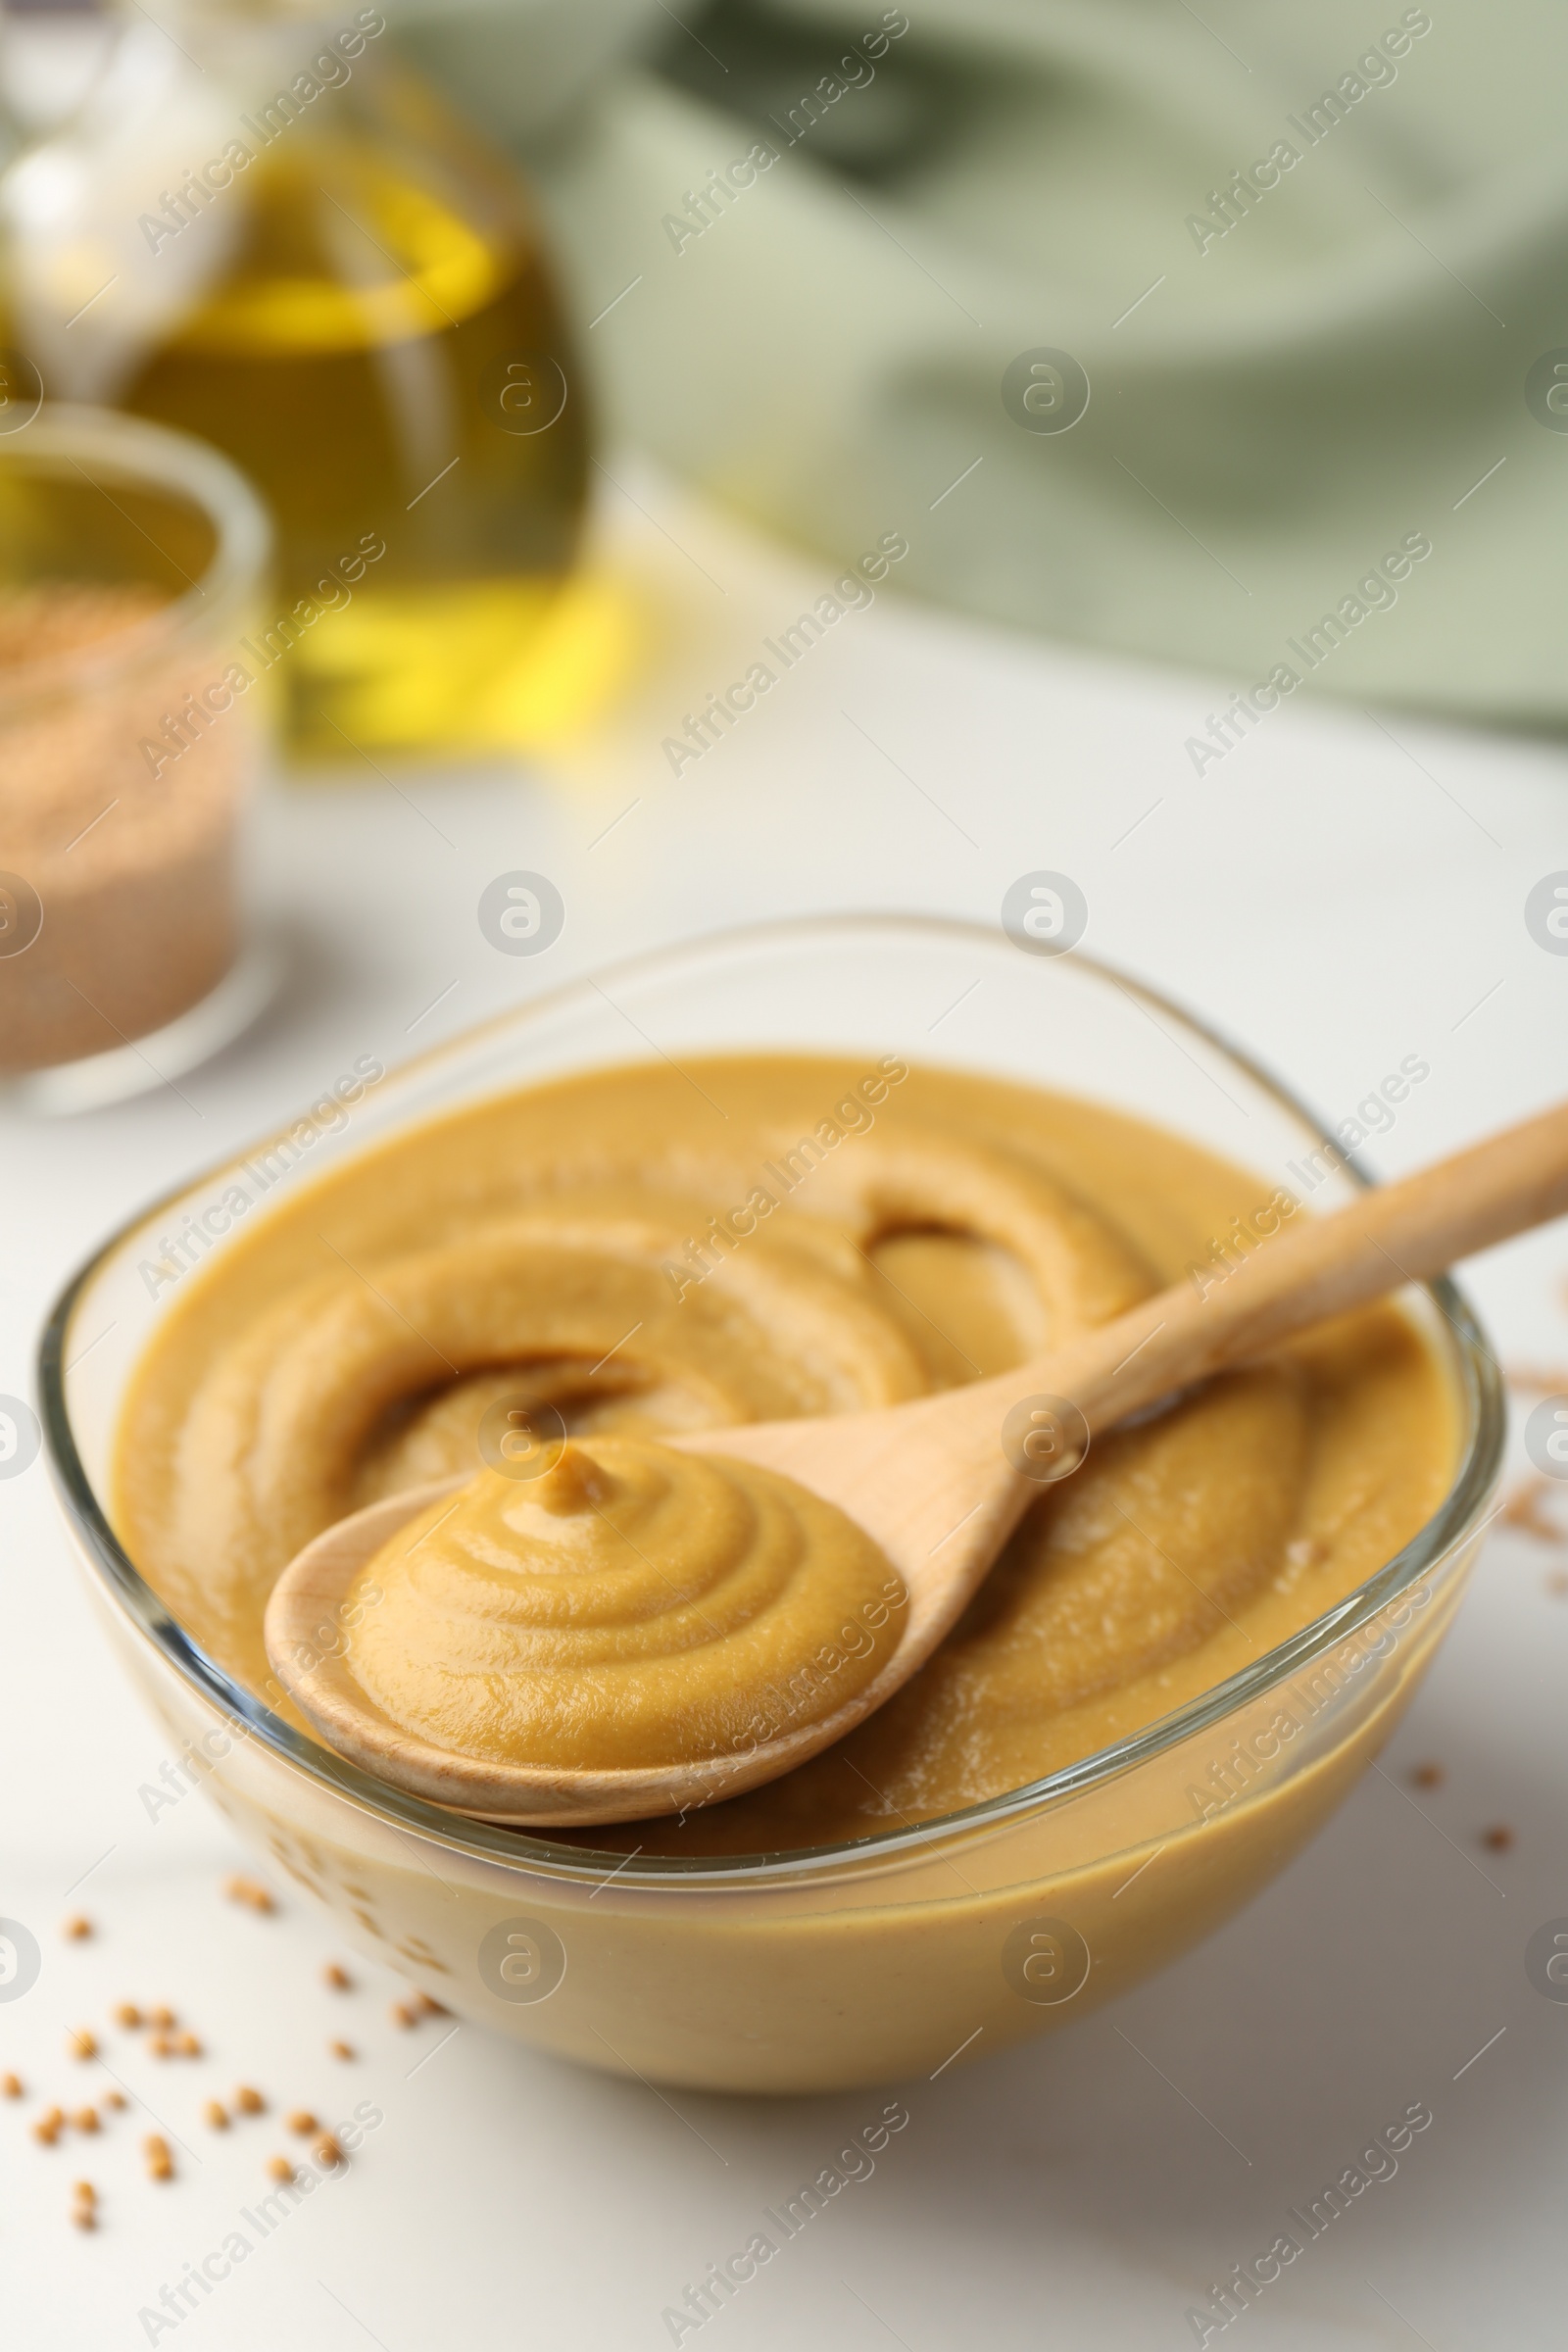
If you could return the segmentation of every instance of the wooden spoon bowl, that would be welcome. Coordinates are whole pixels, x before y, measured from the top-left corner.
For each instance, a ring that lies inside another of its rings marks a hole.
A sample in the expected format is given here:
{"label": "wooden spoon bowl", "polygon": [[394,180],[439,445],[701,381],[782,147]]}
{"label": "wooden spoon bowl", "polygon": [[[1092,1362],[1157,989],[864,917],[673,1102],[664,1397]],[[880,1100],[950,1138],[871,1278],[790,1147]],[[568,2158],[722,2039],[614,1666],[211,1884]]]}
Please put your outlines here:
{"label": "wooden spoon bowl", "polygon": [[[875,1679],[830,1716],[747,1749],[667,1768],[544,1770],[488,1762],[445,1749],[406,1732],[375,1706],[351,1673],[344,1619],[347,1593],[364,1567],[425,1508],[467,1483],[455,1476],[399,1493],[335,1523],[298,1553],[274,1588],[265,1616],[265,1639],[273,1667],[296,1702],[337,1751],[368,1772],[439,1806],[509,1826],[564,1826],[627,1821],[696,1809],[774,1779],[839,1739],[903,1685],[942,1640],[961,1605],[942,1576],[929,1573],[912,1585],[899,1641]],[[692,1451],[708,1450],[707,1439],[691,1439]]]}

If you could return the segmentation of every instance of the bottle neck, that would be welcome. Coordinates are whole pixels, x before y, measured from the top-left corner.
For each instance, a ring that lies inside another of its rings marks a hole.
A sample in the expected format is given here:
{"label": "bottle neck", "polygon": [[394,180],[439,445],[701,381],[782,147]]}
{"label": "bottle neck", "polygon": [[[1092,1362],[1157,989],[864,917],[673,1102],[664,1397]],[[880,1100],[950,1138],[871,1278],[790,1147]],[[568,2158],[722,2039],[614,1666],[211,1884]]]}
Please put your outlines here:
{"label": "bottle neck", "polygon": [[[316,34],[350,28],[361,18],[365,26],[382,12],[361,6],[361,0],[162,0],[158,25],[182,39],[187,31],[219,40],[290,28],[307,41]],[[145,19],[147,13],[132,0],[110,0],[111,13],[126,24]]]}
{"label": "bottle neck", "polygon": [[350,79],[358,62],[373,51],[387,27],[382,10],[360,0],[166,0],[158,27],[153,27],[135,0],[113,0],[125,38],[144,36],[171,41],[198,68],[281,79],[285,86],[299,76],[309,76],[322,89]]}

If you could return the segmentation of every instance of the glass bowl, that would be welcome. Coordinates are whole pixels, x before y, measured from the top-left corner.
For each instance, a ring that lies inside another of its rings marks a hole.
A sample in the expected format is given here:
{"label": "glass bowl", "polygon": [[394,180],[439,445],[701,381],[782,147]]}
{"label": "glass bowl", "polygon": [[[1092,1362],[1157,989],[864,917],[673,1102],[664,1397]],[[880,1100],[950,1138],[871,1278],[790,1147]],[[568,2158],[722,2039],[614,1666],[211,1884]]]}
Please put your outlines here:
{"label": "glass bowl", "polygon": [[[1132,1737],[1031,1785],[940,1820],[807,1851],[739,1857],[625,1859],[448,1815],[375,1782],[275,1715],[196,1648],[118,1544],[104,1495],[113,1441],[128,1380],[172,1293],[141,1272],[265,1151],[290,1158],[289,1189],[428,1118],[530,1083],[596,1066],[740,1048],[887,1054],[1076,1093],[1153,1121],[1255,1171],[1268,1193],[1325,1142],[1317,1122],[1239,1051],[1150,991],[1080,955],[1025,955],[999,932],[959,922],[876,915],[762,925],[645,957],[539,1000],[406,1065],[363,1094],[335,1127],[305,1120],[136,1217],[79,1272],[57,1303],[42,1343],[41,1393],[48,1443],[68,1520],[115,1647],[168,1730],[172,1753],[248,1838],[339,1917],[342,1933],[463,2016],[589,2065],[706,2089],[793,2094],[882,2082],[979,2056],[1083,2014],[1207,1935],[1278,1872],[1341,1800],[1397,1723],[1457,1606],[1498,1475],[1504,1420],[1498,1378],[1470,1309],[1446,1281],[1402,1298],[1451,1373],[1460,1437],[1450,1492],[1428,1525],[1359,1589],[1247,1670]],[[1334,1206],[1366,1179],[1336,1161],[1312,1197]],[[232,1244],[205,1224],[212,1259]]]}

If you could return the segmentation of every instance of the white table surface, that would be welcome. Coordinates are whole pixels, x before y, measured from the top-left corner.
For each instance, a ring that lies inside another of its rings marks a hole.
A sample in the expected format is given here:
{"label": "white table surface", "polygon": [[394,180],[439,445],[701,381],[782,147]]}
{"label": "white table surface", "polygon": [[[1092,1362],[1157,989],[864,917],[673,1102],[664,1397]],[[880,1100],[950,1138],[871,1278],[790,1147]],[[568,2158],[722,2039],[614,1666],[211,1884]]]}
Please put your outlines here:
{"label": "white table surface", "polygon": [[[1558,749],[1321,708],[1287,708],[1199,782],[1182,746],[1223,697],[1218,681],[1100,662],[883,597],[842,621],[719,748],[674,780],[659,747],[702,689],[724,685],[832,570],[751,539],[622,459],[602,493],[602,561],[638,584],[652,627],[644,675],[586,746],[533,767],[285,788],[258,821],[257,903],[294,950],[290,988],[247,1041],[172,1091],[71,1122],[0,1121],[0,1391],[28,1395],[37,1324],[72,1265],[134,1205],[268,1126],[366,1052],[388,1060],[611,957],[749,918],[833,907],[924,907],[994,920],[1006,883],[1040,866],[1071,872],[1090,899],[1089,945],[1221,1023],[1336,1118],[1409,1053],[1433,1066],[1371,1159],[1394,1174],[1545,1102],[1568,1076],[1568,961],[1535,946],[1521,911],[1530,885],[1568,862],[1568,773]],[[220,1882],[248,1859],[199,1793],[150,1821],[139,1795],[166,1750],[93,1632],[41,1464],[0,1486],[0,1720],[5,1794],[0,1913],[30,1924],[44,1951],[33,1990],[0,2009],[0,2064],[24,2075],[27,2099],[0,2106],[0,2315],[17,2346],[206,2345],[220,2352],[655,2347],[672,2340],[662,2312],[882,2105],[884,2092],[776,2103],[671,2094],[576,2071],[440,2020],[404,2032],[387,2022],[396,1984],[355,1960],[353,1993],[321,1987],[332,1932],[290,1886],[269,1919],[222,1900]],[[1568,1545],[1494,1529],[1460,1623],[1393,1750],[1312,1847],[1231,1927],[1153,1983],[1038,2046],[901,2086],[909,2128],[702,2333],[729,2347],[1139,2348],[1195,2342],[1186,2314],[1412,2100],[1431,2105],[1434,2126],[1231,2329],[1256,2352],[1332,2345],[1531,2348],[1561,2345],[1568,2010],[1532,1990],[1522,1961],[1531,1931],[1568,1908],[1565,1830]],[[201,2104],[245,2077],[333,2122],[368,2098],[385,2114],[346,2178],[321,2190],[174,2328],[153,2332],[138,2315],[231,2230],[284,2137],[275,2116],[221,2136],[200,2123]],[[109,2079],[64,2055],[64,2034],[123,1998],[170,2002],[202,2033],[207,2057],[159,2065],[111,2032],[105,2057],[189,2149],[168,2187],[142,2178],[139,2113],[47,2150],[25,2129],[42,2103],[80,2104]],[[1467,1278],[1505,1358],[1568,1364],[1568,1233],[1561,1227],[1480,1260]],[[568,907],[559,943],[533,962],[494,954],[474,921],[483,884],[517,865],[552,875]],[[79,2236],[67,2218],[71,2180],[98,2182],[104,2227]],[[1442,1788],[1414,1790],[1409,1768],[1429,1755],[1446,1767]],[[96,1923],[85,1943],[59,1933],[78,1908]],[[350,2067],[324,2055],[333,2033],[362,2050]]]}

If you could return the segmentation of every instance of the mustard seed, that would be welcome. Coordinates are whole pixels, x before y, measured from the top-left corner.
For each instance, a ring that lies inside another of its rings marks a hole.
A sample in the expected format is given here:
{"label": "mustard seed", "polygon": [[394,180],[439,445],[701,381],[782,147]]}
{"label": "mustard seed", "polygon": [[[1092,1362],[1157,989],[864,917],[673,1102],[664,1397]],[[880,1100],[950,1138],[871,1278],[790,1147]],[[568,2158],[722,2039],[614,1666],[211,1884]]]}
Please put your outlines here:
{"label": "mustard seed", "polygon": [[228,1899],[244,1904],[261,1914],[271,1913],[275,1908],[275,1900],[270,1889],[258,1880],[236,1874],[224,1883],[223,1891]]}

